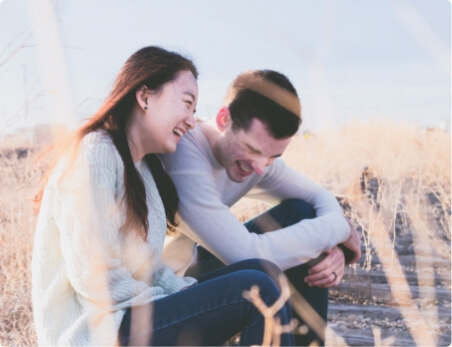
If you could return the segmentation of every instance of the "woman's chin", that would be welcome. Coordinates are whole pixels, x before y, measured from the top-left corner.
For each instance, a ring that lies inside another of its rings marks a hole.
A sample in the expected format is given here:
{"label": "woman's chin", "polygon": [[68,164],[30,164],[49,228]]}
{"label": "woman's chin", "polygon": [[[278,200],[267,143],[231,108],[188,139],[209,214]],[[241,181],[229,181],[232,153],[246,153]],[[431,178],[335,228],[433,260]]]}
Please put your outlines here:
{"label": "woman's chin", "polygon": [[166,153],[173,153],[175,152],[177,148],[177,144],[173,144],[175,145],[169,146],[166,148]]}

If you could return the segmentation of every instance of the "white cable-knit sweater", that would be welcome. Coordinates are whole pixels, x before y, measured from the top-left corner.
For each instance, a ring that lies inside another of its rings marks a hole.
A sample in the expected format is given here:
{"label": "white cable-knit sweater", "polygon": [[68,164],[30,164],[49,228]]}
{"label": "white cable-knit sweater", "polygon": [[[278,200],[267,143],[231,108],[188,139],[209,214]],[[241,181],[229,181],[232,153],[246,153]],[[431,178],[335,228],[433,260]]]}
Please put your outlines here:
{"label": "white cable-knit sweater", "polygon": [[126,308],[142,305],[176,292],[197,282],[193,279],[177,277],[169,268],[162,265],[160,258],[166,231],[166,219],[163,205],[151,173],[144,162],[135,163],[145,185],[149,225],[148,238],[144,241],[140,231],[119,232],[125,220],[125,204],[121,203],[124,191],[123,162],[108,135],[102,131],[86,135],[80,144],[74,166],[64,176],[67,160],[61,160],[51,176],[44,192],[35,235],[32,268],[32,292],[35,327],[40,345],[112,345],[116,343],[118,330]]}

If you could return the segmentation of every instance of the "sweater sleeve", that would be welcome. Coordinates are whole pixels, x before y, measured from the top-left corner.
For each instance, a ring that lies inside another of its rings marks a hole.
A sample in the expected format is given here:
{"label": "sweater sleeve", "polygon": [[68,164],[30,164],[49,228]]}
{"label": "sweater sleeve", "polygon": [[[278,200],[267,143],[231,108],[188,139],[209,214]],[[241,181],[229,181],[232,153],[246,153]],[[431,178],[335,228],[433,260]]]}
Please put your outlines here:
{"label": "sweater sleeve", "polygon": [[168,294],[172,294],[180,291],[181,289],[192,286],[197,284],[197,279],[190,277],[178,277],[170,267],[165,265],[160,261],[158,266],[157,264],[154,274],[154,284],[161,287],[165,288]]}
{"label": "sweater sleeve", "polygon": [[74,166],[63,178],[58,189],[59,193],[59,200],[55,206],[56,210],[57,222],[61,231],[61,246],[65,265],[69,280],[78,295],[104,309],[110,311],[114,311],[137,305],[146,304],[157,296],[164,294],[164,289],[160,287],[151,287],[145,281],[135,280],[130,272],[121,262],[121,236],[119,232],[123,222],[120,213],[117,201],[121,199],[115,186],[118,172],[118,164],[119,156],[111,144],[103,142],[86,144],[82,142],[79,149],[79,156]]}

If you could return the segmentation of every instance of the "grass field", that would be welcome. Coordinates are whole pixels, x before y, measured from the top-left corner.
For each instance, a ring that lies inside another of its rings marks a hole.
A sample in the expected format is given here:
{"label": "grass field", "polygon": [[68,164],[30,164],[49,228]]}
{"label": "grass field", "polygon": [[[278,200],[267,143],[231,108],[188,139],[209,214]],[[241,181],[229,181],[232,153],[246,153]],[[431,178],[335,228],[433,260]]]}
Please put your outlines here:
{"label": "grass field", "polygon": [[[285,160],[293,167],[324,186],[336,195],[344,208],[361,232],[364,254],[358,266],[350,271],[354,273],[371,270],[376,257],[389,285],[392,289],[393,305],[398,307],[403,316],[407,331],[418,345],[439,344],[437,335],[441,333],[436,327],[434,319],[426,319],[420,306],[410,294],[410,290],[400,292],[393,289],[409,286],[401,260],[399,248],[408,247],[415,256],[435,255],[432,259],[447,259],[450,266],[451,170],[451,135],[438,130],[423,130],[414,126],[392,123],[373,122],[351,125],[341,130],[299,135],[295,137],[284,156]],[[2,189],[0,204],[0,342],[4,346],[37,345],[33,326],[30,295],[30,265],[34,227],[36,220],[30,199],[34,196],[35,190],[34,186],[43,169],[34,165],[35,151],[22,152],[22,157],[18,159],[18,152],[1,151],[0,182]],[[239,219],[244,220],[268,208],[263,204],[244,199],[232,209]],[[346,344],[337,329],[330,333],[330,344]],[[450,269],[440,284],[450,295]],[[385,331],[385,325],[374,324],[381,336],[391,336],[391,330]],[[415,263],[413,270],[418,276],[417,284],[421,285],[424,277],[420,276],[422,269]],[[450,336],[450,314],[448,320],[448,331]],[[353,276],[348,276],[347,281],[355,281]],[[392,340],[386,338],[385,342],[389,345]],[[410,244],[405,244],[409,234]],[[353,306],[354,300],[350,299],[349,303]]]}

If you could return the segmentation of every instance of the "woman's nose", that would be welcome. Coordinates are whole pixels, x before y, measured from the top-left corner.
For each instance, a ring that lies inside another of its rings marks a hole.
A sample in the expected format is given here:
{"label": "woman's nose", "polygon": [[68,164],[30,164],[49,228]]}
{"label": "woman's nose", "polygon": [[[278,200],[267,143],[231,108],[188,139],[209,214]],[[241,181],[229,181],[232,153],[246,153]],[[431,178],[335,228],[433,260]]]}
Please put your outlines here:
{"label": "woman's nose", "polygon": [[196,123],[195,118],[193,113],[191,113],[187,118],[186,116],[185,123],[190,129],[193,129],[195,127]]}

